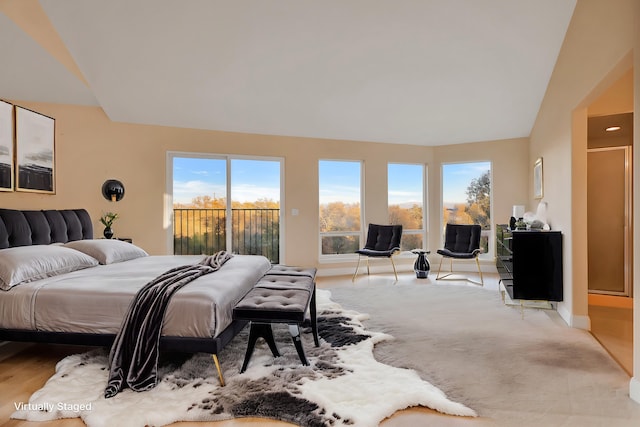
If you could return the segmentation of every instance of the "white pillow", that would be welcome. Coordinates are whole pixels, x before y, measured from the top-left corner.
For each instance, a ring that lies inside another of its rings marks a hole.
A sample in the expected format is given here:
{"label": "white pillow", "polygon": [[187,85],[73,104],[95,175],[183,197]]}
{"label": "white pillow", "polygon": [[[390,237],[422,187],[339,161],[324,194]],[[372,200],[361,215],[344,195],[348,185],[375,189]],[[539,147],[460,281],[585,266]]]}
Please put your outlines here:
{"label": "white pillow", "polygon": [[79,240],[66,243],[64,247],[74,249],[94,258],[101,264],[105,265],[129,260],[141,257],[149,256],[147,252],[131,243],[126,242],[115,239],[88,239],[86,240]]}
{"label": "white pillow", "polygon": [[0,250],[0,289],[7,290],[16,285],[62,274],[98,265],[97,260],[80,252],[60,246],[42,245],[34,245],[9,248]]}

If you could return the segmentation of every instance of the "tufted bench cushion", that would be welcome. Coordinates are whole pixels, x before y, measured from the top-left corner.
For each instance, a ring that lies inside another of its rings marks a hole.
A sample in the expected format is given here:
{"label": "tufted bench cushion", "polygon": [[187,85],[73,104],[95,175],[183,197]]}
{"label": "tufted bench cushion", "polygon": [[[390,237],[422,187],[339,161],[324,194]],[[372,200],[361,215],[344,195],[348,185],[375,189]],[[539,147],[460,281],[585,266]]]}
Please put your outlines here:
{"label": "tufted bench cushion", "polygon": [[278,275],[295,276],[305,276],[310,277],[314,280],[316,273],[316,268],[308,268],[291,266],[281,265],[275,265],[265,274],[268,276]]}
{"label": "tufted bench cushion", "polygon": [[270,322],[279,322],[283,323],[294,322],[300,323],[304,321],[306,311],[310,301],[311,296],[311,292],[306,289],[266,288],[254,287],[235,307],[233,311],[234,318],[253,321]]}
{"label": "tufted bench cushion", "polygon": [[299,334],[299,327],[305,320],[307,311],[309,311],[311,326],[314,337],[315,345],[319,346],[316,318],[315,285],[315,279],[316,269],[312,269],[278,265],[272,267],[236,305],[233,310],[233,319],[251,321],[251,326],[248,346],[241,372],[245,371],[254,348],[257,338],[261,337],[265,339],[275,357],[279,356],[271,328],[271,323],[287,323],[299,356],[303,364],[308,365],[304,352]]}
{"label": "tufted bench cushion", "polygon": [[296,276],[274,275],[267,273],[260,279],[254,287],[256,288],[286,290],[288,289],[293,290],[303,290],[312,291],[314,287],[314,283],[312,278],[307,276]]}

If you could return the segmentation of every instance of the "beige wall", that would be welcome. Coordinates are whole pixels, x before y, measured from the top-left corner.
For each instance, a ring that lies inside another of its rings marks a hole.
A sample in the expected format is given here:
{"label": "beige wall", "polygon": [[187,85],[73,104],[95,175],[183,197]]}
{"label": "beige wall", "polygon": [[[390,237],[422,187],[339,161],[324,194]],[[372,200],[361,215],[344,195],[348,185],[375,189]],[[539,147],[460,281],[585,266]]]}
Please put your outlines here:
{"label": "beige wall", "polygon": [[[102,227],[96,219],[107,210],[117,211],[122,217],[113,225],[117,236],[133,238],[135,243],[153,254],[167,254],[168,223],[163,213],[166,189],[166,160],[168,151],[282,157],[285,161],[284,221],[286,230],[283,263],[318,266],[318,178],[317,167],[319,159],[351,159],[364,161],[366,222],[387,223],[386,171],[388,162],[424,163],[428,165],[430,230],[440,228],[440,162],[488,160],[492,162],[494,186],[493,202],[495,219],[499,222],[508,222],[512,204],[526,202],[528,139],[521,139],[437,147],[423,147],[417,146],[256,135],[117,123],[111,122],[100,108],[13,101],[15,103],[56,118],[56,195],[43,195],[28,193],[0,193],[1,205],[6,208],[32,209],[86,207],[94,218],[95,234],[99,237]],[[127,189],[123,201],[112,203],[102,198],[100,190],[103,182],[111,178],[120,179]],[[326,272],[349,273],[354,269],[351,263],[320,265]],[[440,244],[439,233],[430,233],[429,246],[434,251]],[[290,216],[291,208],[299,209],[299,216]],[[404,266],[409,269],[413,258],[405,259]]]}
{"label": "beige wall", "polygon": [[[565,301],[559,305],[559,311],[571,325],[589,328],[587,313],[586,261],[586,130],[587,106],[593,102],[613,83],[621,78],[632,66],[630,53],[633,49],[635,41],[634,35],[633,0],[619,0],[608,2],[593,0],[579,0],[536,122],[531,135],[530,164],[538,157],[544,157],[545,199],[548,203],[548,216],[564,233]],[[605,77],[609,80],[605,85]]]}
{"label": "beige wall", "polygon": [[630,68],[622,77],[611,86],[600,96],[588,105],[588,113],[589,117],[634,112],[633,82],[634,78],[634,69]]}
{"label": "beige wall", "polygon": [[[635,60],[633,75],[636,113],[640,96],[638,56],[640,56],[640,34],[637,27],[640,22],[640,6],[638,0],[614,0],[605,2],[597,0],[578,0],[577,5],[549,85],[530,138],[530,164],[537,157],[544,157],[545,200],[549,203],[549,217],[564,233],[564,302],[559,304],[558,311],[571,326],[589,328],[587,289],[586,194],[586,171],[587,107],[596,102],[605,91],[629,72]],[[640,371],[639,305],[636,297],[634,327],[635,332],[634,351],[635,379]],[[639,220],[638,211],[640,197],[637,172],[634,193],[635,220]],[[634,295],[640,295],[640,282],[635,274]],[[639,272],[638,249],[636,245],[635,252],[634,271]],[[640,401],[640,387],[631,391],[634,399]],[[640,227],[635,226],[634,244],[638,245]],[[639,171],[638,150],[635,151],[634,171]],[[639,146],[640,133],[635,131],[634,146]],[[638,114],[634,114],[636,129],[638,125]]]}

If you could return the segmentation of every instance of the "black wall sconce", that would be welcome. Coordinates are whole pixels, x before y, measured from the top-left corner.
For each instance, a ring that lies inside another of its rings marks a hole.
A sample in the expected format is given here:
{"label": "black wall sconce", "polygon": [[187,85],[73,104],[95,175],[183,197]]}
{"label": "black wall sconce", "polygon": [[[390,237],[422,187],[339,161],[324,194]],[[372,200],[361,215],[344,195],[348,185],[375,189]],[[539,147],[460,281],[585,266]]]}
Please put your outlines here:
{"label": "black wall sconce", "polygon": [[105,181],[102,187],[102,193],[105,198],[110,201],[115,202],[120,201],[124,196],[125,190],[123,184],[118,180],[112,179]]}

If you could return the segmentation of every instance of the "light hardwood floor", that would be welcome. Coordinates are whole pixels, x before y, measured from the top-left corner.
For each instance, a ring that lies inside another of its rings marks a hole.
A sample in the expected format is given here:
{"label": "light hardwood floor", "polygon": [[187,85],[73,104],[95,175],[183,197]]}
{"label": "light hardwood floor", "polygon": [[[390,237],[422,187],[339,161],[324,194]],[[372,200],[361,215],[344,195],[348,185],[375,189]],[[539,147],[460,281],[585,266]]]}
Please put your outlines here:
{"label": "light hardwood floor", "polygon": [[594,336],[631,377],[633,373],[633,298],[617,297],[599,295],[589,295],[589,316],[591,320],[591,332]]}
{"label": "light hardwood floor", "polygon": [[[0,347],[0,427],[81,427],[85,425],[78,419],[61,420],[50,422],[26,422],[8,419],[13,410],[16,402],[27,402],[31,394],[40,388],[53,373],[57,362],[67,355],[84,351],[89,348],[75,346],[11,343]],[[433,425],[445,427],[484,427],[492,425],[491,420],[480,418],[470,418],[447,416],[425,408],[412,408],[398,412],[380,424],[384,427],[405,427],[420,425]],[[286,426],[291,424],[269,420],[254,418],[246,418],[219,422],[177,423],[172,425],[183,427],[187,426],[200,427],[210,426],[223,427],[246,426]],[[359,276],[357,280],[373,281],[377,284],[383,283],[391,286],[406,285],[411,286],[416,284],[415,276],[411,273],[402,273],[398,283],[394,284],[392,277],[382,275],[366,277]],[[627,328],[628,316],[612,316],[606,313],[601,316],[597,315],[598,308],[594,308],[592,324],[610,323],[612,318],[617,319],[627,326],[615,326],[607,328],[609,336]],[[319,278],[318,285],[321,289],[347,285],[351,282],[350,277],[340,277],[336,278]],[[485,276],[485,287],[497,290],[497,278],[489,274]],[[422,285],[429,282],[418,282]],[[632,349],[629,343],[628,350]],[[623,338],[616,341],[627,339]]]}

